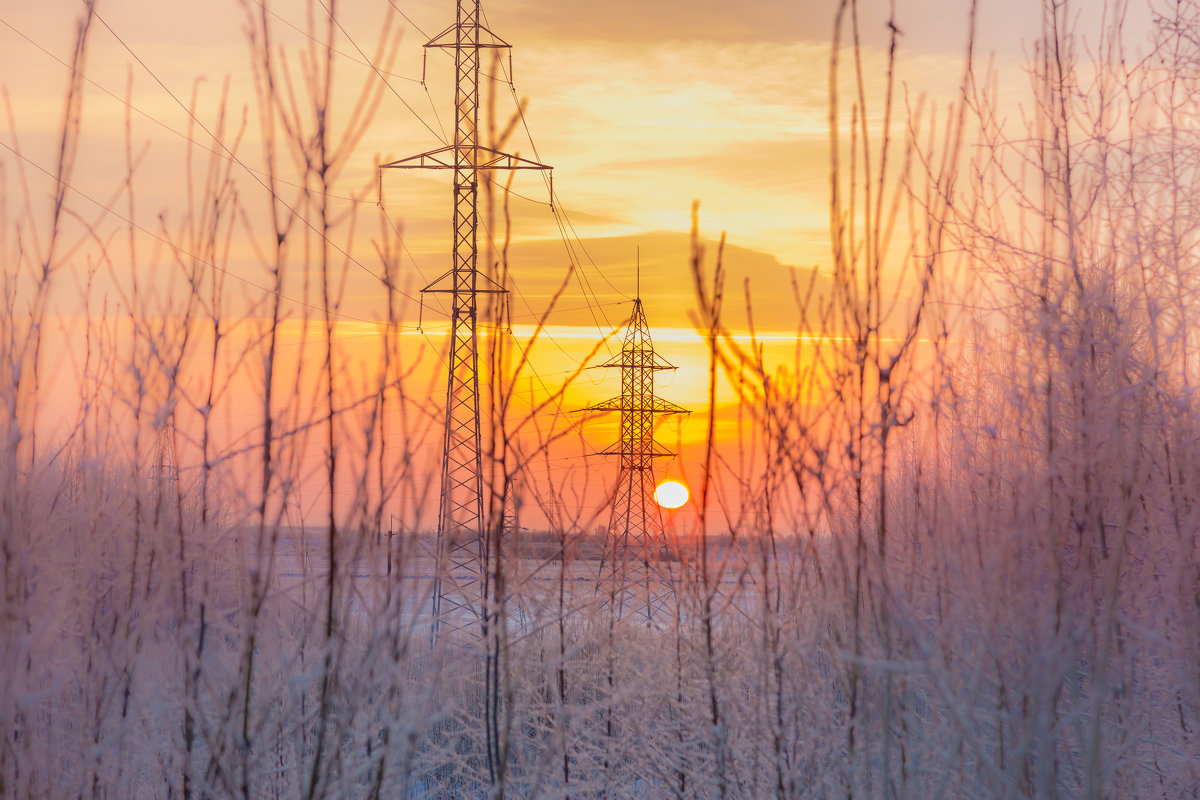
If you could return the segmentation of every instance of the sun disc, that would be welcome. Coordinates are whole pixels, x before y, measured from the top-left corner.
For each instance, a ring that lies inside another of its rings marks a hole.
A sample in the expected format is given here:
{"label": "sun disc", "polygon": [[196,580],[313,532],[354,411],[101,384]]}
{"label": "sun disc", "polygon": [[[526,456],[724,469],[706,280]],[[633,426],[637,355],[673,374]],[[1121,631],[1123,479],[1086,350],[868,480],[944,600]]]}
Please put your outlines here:
{"label": "sun disc", "polygon": [[676,481],[665,481],[657,486],[654,493],[654,500],[659,506],[670,509],[678,508],[684,505],[689,499],[689,491],[683,484]]}

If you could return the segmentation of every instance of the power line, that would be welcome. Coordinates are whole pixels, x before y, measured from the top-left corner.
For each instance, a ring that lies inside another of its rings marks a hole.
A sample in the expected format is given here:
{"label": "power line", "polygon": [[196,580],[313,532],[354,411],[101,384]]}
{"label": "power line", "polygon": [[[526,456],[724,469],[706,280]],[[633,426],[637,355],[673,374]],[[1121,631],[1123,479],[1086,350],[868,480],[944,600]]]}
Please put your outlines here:
{"label": "power line", "polygon": [[[293,208],[276,193],[274,189],[259,177],[260,172],[251,168],[239,158],[201,121],[197,117],[147,64],[124,40],[103,17],[97,14],[96,18],[139,65],[182,110],[187,114],[189,118],[219,146],[222,153],[197,142],[190,137],[175,130],[129,103],[122,100],[115,95],[89,79],[91,83],[134,110],[179,136],[195,144],[203,149],[226,158],[241,167],[265,189],[273,199],[299,219],[301,223],[326,242],[349,262],[366,272],[390,290],[413,301],[417,299],[394,286],[386,276],[379,275],[361,263],[335,242],[330,239],[323,231],[318,230],[316,226]],[[338,318],[372,324],[378,324],[377,321],[367,320],[332,309],[324,308],[288,297],[277,290],[262,286],[253,281],[231,272],[225,268],[201,258],[194,256],[163,237],[125,218],[110,207],[93,199],[82,192],[75,190],[71,189],[82,197],[104,209],[115,217],[121,219],[132,227],[150,236],[163,242],[176,251],[188,255],[196,262],[231,276],[240,281],[261,291],[275,295],[290,302],[325,313],[329,313]],[[330,18],[365,61],[366,65],[371,67],[377,76],[384,84],[421,123],[437,137],[437,134],[404,99],[386,79],[383,71],[379,69],[355,42],[338,20],[331,14]],[[564,214],[561,220],[555,212],[556,223],[560,230],[560,235],[569,251],[573,251],[573,247],[565,231],[563,224],[564,219],[574,235],[576,241],[595,268],[595,263],[587,252],[568,217]],[[599,320],[595,318],[596,308],[602,308],[602,304],[593,304],[588,297],[595,298],[595,292],[591,288],[589,279],[584,275],[577,273],[577,280],[581,281],[584,298],[593,314],[594,321],[599,325]],[[46,174],[55,177],[41,167],[11,148],[5,147],[11,152],[25,160]],[[291,27],[296,28],[282,18],[267,9],[255,0],[256,4],[263,8],[263,10]],[[528,125],[518,101],[518,111],[527,135],[529,135]],[[541,377],[531,366],[530,371],[535,375],[548,395],[552,396]],[[19,31],[5,23],[8,27],[44,52],[46,51]],[[408,249],[402,238],[402,245],[411,258],[412,254]],[[334,50],[340,55],[353,61],[354,59],[339,51]],[[515,88],[510,79],[509,84],[515,99]],[[530,135],[530,142],[536,155],[537,149]],[[302,187],[296,187],[306,192],[312,191],[308,186]],[[343,198],[356,202],[364,202],[356,198]],[[395,225],[391,222],[390,217],[386,217],[386,210],[385,217],[395,230]],[[520,295],[522,299],[532,311],[527,299]],[[565,350],[555,341],[556,346],[566,354]],[[317,192],[329,196],[335,196],[330,193],[324,192]],[[387,323],[392,327],[400,327],[391,323]],[[427,335],[425,340],[432,346]],[[588,282],[588,286],[583,286],[583,281]],[[550,206],[555,213],[553,202]],[[413,258],[415,266],[419,267]],[[287,185],[285,181],[278,181]],[[402,16],[409,18],[401,12]],[[600,332],[603,336],[603,328]],[[553,341],[553,337],[547,336]],[[517,347],[521,348],[520,342]]]}
{"label": "power line", "polygon": [[[401,233],[398,227],[389,214],[382,202],[378,202],[377,205],[383,214],[386,221],[400,242],[403,250],[408,256],[423,284],[428,282],[423,270],[408,246],[406,238]],[[444,313],[444,309],[441,305],[441,301],[439,299],[439,310]],[[417,302],[423,302],[423,299]]]}
{"label": "power line", "polygon": [[[227,150],[223,152],[207,145],[172,127],[94,80],[85,73],[81,72],[18,29],[6,20],[0,17],[0,23],[61,66],[106,95],[172,134],[192,144],[210,154],[221,158],[231,163],[239,163],[246,171],[262,175],[269,175],[266,171],[256,169],[237,160]],[[326,197],[364,205],[373,201],[327,192],[314,192]],[[296,189],[313,192],[310,188],[289,182],[276,176],[276,182]]]}
{"label": "power line", "polygon": [[384,276],[380,276],[357,260],[304,216],[300,214],[257,175],[255,171],[251,170],[189,109],[109,25],[98,13],[94,12],[95,17],[147,73],[189,117],[198,126],[229,155],[232,160],[244,169],[282,206],[305,226],[325,242],[349,262],[373,277],[387,288],[411,300],[417,300],[410,295],[391,284]]}
{"label": "power line", "polygon": [[[165,130],[211,154],[238,165],[248,173],[255,176],[269,174],[263,171],[254,169],[241,160],[227,147],[222,144],[220,150],[210,147],[186,134],[173,128],[168,124],[123,98],[61,60],[47,49],[1,17],[0,22],[28,43],[65,68],[77,75],[97,89]],[[277,296],[281,299],[294,304],[324,313],[326,308],[293,298],[271,288],[264,286],[186,251],[163,237],[129,220],[110,206],[93,198],[80,190],[63,182],[65,186],[81,197],[96,205],[107,213],[151,237],[166,244],[177,252],[207,267],[218,271],[261,291]],[[221,142],[195,116],[111,27],[106,21],[101,18],[99,20],[114,37],[139,64],[180,107],[216,142]],[[386,322],[366,319],[338,311],[331,311],[335,316],[346,321],[354,321],[369,324],[383,324],[392,330],[418,330],[417,326],[405,326],[390,321]],[[383,208],[385,219],[396,234],[404,250],[423,279],[424,274],[404,238],[400,235],[395,223]],[[341,31],[366,61],[358,62],[370,67],[382,79],[385,72],[377,67],[353,40],[340,23],[336,23]],[[386,286],[410,300],[416,300],[412,296],[389,285],[385,279],[375,274],[354,259],[350,259]],[[317,42],[316,39],[265,7],[257,0],[252,0],[269,14]],[[50,172],[19,152],[5,146],[11,152],[38,170],[53,178]],[[313,192],[323,196],[340,199],[355,203],[365,203],[370,201],[358,198],[338,195],[330,192]],[[298,189],[312,192],[311,188],[297,185],[272,176],[279,183]],[[532,307],[522,294],[522,299],[530,310],[529,318],[540,317],[532,311]],[[260,184],[286,207],[290,208],[259,179]],[[565,355],[570,356],[550,335],[546,334]],[[335,53],[354,61],[352,57],[333,48]],[[427,344],[435,350],[439,349],[426,337]],[[331,245],[347,256],[334,242],[330,241]],[[406,107],[416,115],[415,111],[405,102]],[[540,202],[529,198],[525,198],[535,203]],[[487,178],[498,185],[493,179]]]}
{"label": "power line", "polygon": [[[194,254],[165,237],[133,221],[114,209],[109,205],[94,198],[70,184],[30,158],[4,142],[0,141],[0,146],[7,151],[73,193],[86,200],[127,225],[165,245],[179,255],[185,256],[202,265],[241,282],[246,285],[294,304],[324,313],[327,309],[289,296],[275,289],[265,286]],[[328,309],[330,314],[343,320],[376,325],[382,324],[393,326],[393,323],[384,322],[354,316],[338,310]]]}
{"label": "power line", "polygon": [[[339,28],[363,58],[367,60],[370,64],[370,59],[352,39],[340,23],[335,21]],[[520,291],[510,274],[510,280],[512,281],[514,290],[525,304],[530,311],[530,316],[535,317],[539,316],[533,312],[532,306]],[[506,192],[512,195],[531,202],[547,205],[553,209],[553,203],[545,203],[533,199],[512,191],[506,187],[504,187]],[[573,360],[573,358],[548,332],[544,332],[544,335],[565,355]],[[497,250],[495,241],[490,230],[484,225],[485,234],[487,235],[492,246],[493,250]],[[407,21],[420,31],[420,28],[413,23],[412,20],[405,15],[400,10],[393,2],[392,7],[402,14]],[[501,184],[485,172],[483,174],[484,179],[497,186],[501,186]],[[549,395],[548,389],[540,377],[530,364],[529,368],[532,373],[536,376]],[[385,210],[384,213],[386,218],[390,221],[390,217]],[[328,14],[328,10],[322,3],[322,6]],[[589,301],[588,307],[590,310],[591,304]],[[418,266],[418,272],[422,272],[421,271]],[[422,273],[422,278],[424,281],[424,276]],[[415,258],[414,260],[414,265],[416,265]],[[405,248],[407,252],[407,247],[405,244]],[[518,347],[520,348],[520,344],[518,343]],[[524,351],[522,348],[522,352],[524,355]],[[435,115],[436,113],[436,106],[435,108]],[[374,68],[373,64],[370,65]]]}
{"label": "power line", "polygon": [[[587,260],[615,292],[627,298],[632,299],[613,284],[595,262],[583,243],[561,201],[550,203],[550,208],[560,232],[560,236],[573,263],[582,267],[582,260],[577,257],[570,239],[572,235]],[[501,60],[500,67],[505,77],[514,101],[518,115],[535,158],[540,161],[541,157],[526,118],[523,107],[517,94],[513,77]],[[586,300],[589,294],[593,297],[597,297],[588,277],[581,268],[575,275]],[[612,329],[607,317],[601,310],[600,316],[604,318],[603,328],[593,312],[594,322],[603,337],[605,327]],[[486,22],[486,12],[482,13]],[[569,227],[571,236],[566,233]]]}
{"label": "power line", "polygon": [[[318,0],[322,8],[354,48],[365,61],[359,63],[364,63],[372,69],[384,84],[409,111],[443,144],[447,144],[447,138],[444,129],[439,133],[424,121],[411,106],[384,77],[382,72],[357,44],[334,14],[328,9],[322,1]],[[423,79],[418,82],[423,88],[425,84]],[[439,128],[441,126],[440,119],[438,119]],[[258,0],[254,0],[257,4]]]}
{"label": "power line", "polygon": [[[500,67],[512,94],[516,108],[528,141],[536,159],[540,160],[537,146],[534,140],[525,115],[524,110],[517,94],[515,86],[515,77],[506,68],[503,62],[500,62]],[[587,251],[563,207],[562,214],[573,235],[590,263],[605,280],[614,291],[630,300],[634,299],[623,292],[608,279],[595,263]],[[554,203],[550,206],[557,218],[557,210]],[[486,21],[486,11],[484,17]]]}
{"label": "power line", "polygon": [[[328,46],[312,34],[296,25],[269,8],[258,0],[250,0],[256,5],[260,7],[263,11],[303,36],[323,46]],[[360,61],[345,53],[330,46],[331,51],[352,62],[371,67],[382,77],[384,75],[406,81],[419,84],[424,82],[420,79],[386,71],[382,71],[367,61]]]}
{"label": "power line", "polygon": [[[535,315],[532,306],[520,290],[515,279],[510,271],[507,276],[508,280],[512,285],[513,289],[529,311],[531,315]],[[494,253],[499,251],[491,231],[485,223],[482,226]],[[547,338],[565,355],[569,358],[574,358],[548,333],[546,333]],[[589,301],[588,307],[590,310],[591,306]],[[585,302],[588,302],[585,295]],[[510,312],[510,322],[511,320],[511,310]]]}
{"label": "power line", "polygon": [[405,13],[400,7],[396,5],[395,0],[388,0],[389,3],[394,10],[398,13],[415,29],[420,33],[422,37],[428,40],[431,37]]}
{"label": "power line", "polygon": [[[98,19],[126,50],[175,102],[216,142],[220,144],[221,150],[214,149],[175,129],[83,74],[79,76],[96,88],[162,128],[204,150],[238,165],[254,178],[278,201],[294,215],[300,216],[259,178],[270,173],[253,168],[241,160],[212,134],[111,27],[106,21],[97,14]],[[537,200],[517,192],[509,191],[512,195],[532,203],[549,206],[554,214],[561,238],[573,263],[580,264],[581,260],[573,253],[576,242],[588,261],[617,293],[628,297],[609,281],[590,255],[574,227],[564,206],[560,220],[555,203]],[[414,116],[436,136],[438,135],[385,79],[384,74],[424,84],[425,82],[381,70],[361,49],[341,24],[334,19],[335,23],[359,53],[364,60],[360,61],[336,49],[330,48],[343,57],[371,68]],[[605,318],[603,326],[595,316],[595,311],[589,297],[597,297],[586,274],[578,274],[577,278],[589,310],[593,311],[594,322],[603,337],[605,327],[612,327],[601,309],[600,315]],[[362,198],[340,195],[331,192],[319,191],[272,176],[277,183],[300,190],[357,204],[371,202]],[[329,240],[331,246],[350,261],[389,288],[410,300],[417,301],[412,296],[389,284],[385,278],[378,275],[352,257],[335,243]],[[71,65],[67,64],[45,48],[1,17],[0,22],[27,42],[64,67],[78,74]],[[538,152],[515,92],[515,87],[503,63],[500,64],[513,94],[522,123],[535,156]],[[315,37],[299,28],[263,5],[259,0],[252,0],[267,13],[316,42]],[[392,1],[391,6],[411,25],[420,32],[425,32]],[[405,240],[401,237],[401,244],[420,273],[420,268]],[[309,221],[301,217],[303,223],[317,234],[325,238]],[[499,186],[499,182],[489,176],[484,177],[492,183]],[[595,307],[602,309],[606,304],[596,302]],[[389,224],[396,230],[395,223],[388,217]]]}

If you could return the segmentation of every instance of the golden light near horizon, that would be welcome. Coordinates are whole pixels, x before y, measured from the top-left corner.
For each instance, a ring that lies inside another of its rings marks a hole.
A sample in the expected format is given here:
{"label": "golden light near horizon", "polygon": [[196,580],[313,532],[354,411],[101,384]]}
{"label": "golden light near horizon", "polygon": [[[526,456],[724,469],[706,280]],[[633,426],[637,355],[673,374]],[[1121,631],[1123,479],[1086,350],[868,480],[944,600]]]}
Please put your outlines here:
{"label": "golden light near horizon", "polygon": [[[484,0],[497,33],[515,45],[509,83],[492,81],[501,121],[526,99],[508,149],[539,154],[557,169],[554,200],[524,174],[514,185],[512,239],[502,247],[513,267],[512,303],[526,360],[518,410],[546,411],[545,398],[564,386],[564,408],[586,407],[618,392],[615,375],[577,371],[587,358],[612,357],[634,291],[644,298],[656,341],[679,371],[663,377],[666,396],[707,397],[708,343],[692,325],[690,208],[701,200],[700,231],[712,262],[719,231],[728,234],[722,266],[729,286],[745,286],[747,303],[732,303],[721,319],[746,344],[750,304],[766,364],[797,364],[796,295],[776,290],[813,265],[828,266],[828,124],[824,82],[795,82],[788,75],[821,73],[827,66],[830,45],[809,18],[831,19],[836,4],[760,4],[732,27],[722,4],[643,6],[616,25],[584,3],[534,9],[516,0]],[[284,192],[289,211],[302,211],[307,193],[305,159],[279,162],[281,187],[272,190],[259,179],[271,168],[269,106],[259,103],[245,25],[270,25],[278,52],[301,53],[320,42],[315,4],[280,0],[258,10],[223,0],[207,8],[166,0],[151,13],[132,0],[111,0],[92,29],[78,143],[80,164],[65,199],[80,220],[134,177],[120,132],[146,150],[135,201],[105,209],[103,237],[115,236],[101,260],[115,264],[84,292],[56,291],[48,314],[76,331],[92,297],[155,298],[165,307],[119,310],[129,318],[184,309],[195,276],[180,277],[158,254],[230,278],[243,288],[204,301],[232,323],[280,332],[278,356],[299,386],[321,383],[308,287],[316,263],[297,259],[277,294],[285,308],[279,324],[264,316],[256,295],[274,264],[259,259],[278,239],[269,219],[276,190]],[[394,2],[370,0],[342,10],[330,55],[339,65],[335,107],[349,109],[358,90],[374,86],[381,98],[359,145],[346,145],[345,170],[324,196],[344,221],[378,200],[379,231],[362,222],[338,228],[330,242],[350,263],[327,337],[341,373],[327,406],[356,409],[372,387],[347,377],[374,375],[390,330],[406,367],[407,391],[435,403],[449,317],[426,307],[417,289],[449,266],[446,227],[451,192],[441,179],[393,175],[375,185],[378,163],[436,147],[453,87],[453,63],[431,57],[426,87],[424,43],[446,24],[446,0]],[[2,16],[0,59],[13,66],[14,150],[3,154],[51,181],[62,111],[53,98],[75,75],[65,62],[78,6],[15,6]],[[223,261],[196,257],[134,220],[188,220],[190,169],[202,168],[201,156],[224,169],[239,189],[226,215],[246,222],[227,229]],[[935,97],[954,96],[958,60],[905,18],[906,44],[925,36],[908,78]],[[260,422],[261,379],[234,369],[224,395],[231,442]],[[722,383],[716,390],[713,436],[719,448],[735,440],[739,390]],[[379,69],[367,56],[384,20],[404,31],[389,69]],[[681,459],[709,436],[699,406],[675,423]],[[208,148],[226,109],[250,119],[244,145]],[[76,412],[73,405],[39,417],[47,436],[57,436]],[[367,241],[389,242],[397,256],[385,280]],[[60,390],[88,379],[68,374],[74,361],[63,359],[56,400],[84,395]],[[867,72],[883,77],[881,39],[866,46]],[[326,227],[314,218],[294,227],[296,237],[321,237]],[[590,433],[598,443],[612,441],[618,421],[611,417]],[[222,347],[251,349],[256,339],[221,336]],[[875,32],[884,31],[881,0],[869,0]],[[339,138],[347,119],[333,115],[330,137]],[[582,456],[563,442],[560,464]],[[304,496],[324,497],[316,477]],[[295,413],[316,413],[307,399]],[[820,276],[818,294],[832,285]]]}
{"label": "golden light near horizon", "polygon": [[686,486],[678,481],[669,480],[661,483],[656,487],[654,494],[654,500],[661,507],[671,509],[678,509],[688,502],[690,495]]}

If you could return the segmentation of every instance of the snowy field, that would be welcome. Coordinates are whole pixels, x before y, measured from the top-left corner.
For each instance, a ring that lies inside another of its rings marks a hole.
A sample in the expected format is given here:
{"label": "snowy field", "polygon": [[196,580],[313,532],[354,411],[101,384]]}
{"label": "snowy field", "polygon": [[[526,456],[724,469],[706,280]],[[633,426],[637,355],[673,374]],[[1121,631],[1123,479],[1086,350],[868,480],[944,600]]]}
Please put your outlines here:
{"label": "snowy field", "polygon": [[[41,573],[30,594],[55,612],[55,623],[14,639],[26,646],[6,681],[21,730],[5,758],[8,782],[39,796],[159,797],[182,794],[264,797],[304,795],[319,764],[317,794],[330,797],[485,797],[498,780],[511,797],[652,797],[729,795],[823,797],[853,786],[873,793],[885,776],[920,796],[996,796],[1010,794],[1049,770],[1064,795],[1075,795],[1096,745],[1136,767],[1125,779],[1130,787],[1160,786],[1157,796],[1185,797],[1200,767],[1191,741],[1193,709],[1179,680],[1189,673],[1188,639],[1179,623],[1193,611],[1160,593],[1134,615],[1122,612],[1118,654],[1105,666],[1080,648],[1078,618],[1057,629],[1038,621],[1063,598],[1049,573],[1008,574],[1025,588],[994,603],[988,594],[996,569],[920,558],[918,576],[897,562],[888,614],[854,639],[853,581],[836,575],[839,553],[830,541],[775,548],[773,558],[722,559],[707,581],[694,564],[673,563],[675,590],[652,623],[636,613],[613,615],[594,563],[521,560],[508,565],[513,586],[493,640],[480,640],[473,620],[458,632],[450,619],[431,647],[430,602],[435,561],[426,555],[387,559],[347,558],[330,586],[326,539],[285,529],[277,536],[271,582],[259,596],[252,560],[198,560],[182,574],[186,597],[168,569],[130,587],[128,572],[104,572],[104,562],[57,555],[75,570]],[[142,540],[141,565],[176,548],[166,532]],[[1112,681],[1100,669],[1120,671],[1120,692],[1097,705],[1096,681]],[[112,539],[106,559],[133,558]],[[847,771],[866,761],[879,772]]]}

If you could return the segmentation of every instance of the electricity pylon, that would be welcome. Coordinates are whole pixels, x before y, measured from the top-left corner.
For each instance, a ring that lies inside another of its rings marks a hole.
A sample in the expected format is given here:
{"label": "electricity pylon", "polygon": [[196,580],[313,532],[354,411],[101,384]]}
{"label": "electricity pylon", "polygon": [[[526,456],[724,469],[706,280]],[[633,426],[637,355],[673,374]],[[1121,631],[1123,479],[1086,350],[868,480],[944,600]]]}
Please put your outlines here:
{"label": "electricity pylon", "polygon": [[658,563],[667,550],[660,512],[652,497],[655,487],[652,465],[653,458],[675,455],[654,441],[654,416],[687,413],[686,409],[657,397],[654,391],[655,372],[677,368],[655,353],[640,295],[635,302],[620,354],[599,366],[620,368],[622,392],[620,396],[590,407],[584,411],[619,411],[621,415],[621,439],[619,445],[601,452],[607,455],[620,455],[621,463],[600,571],[601,591],[608,590],[615,614],[622,616],[627,606],[649,621],[665,614],[668,597],[674,592],[668,576]]}
{"label": "electricity pylon", "polygon": [[174,451],[174,427],[172,419],[168,417],[158,430],[155,461],[151,467],[150,476],[155,495],[155,512],[156,518],[167,509],[172,508],[177,500],[178,472]]}
{"label": "electricity pylon", "polygon": [[421,290],[425,293],[451,295],[451,324],[438,524],[438,566],[434,590],[434,625],[463,630],[485,621],[492,565],[488,565],[491,529],[484,517],[480,438],[478,355],[478,295],[505,293],[505,289],[478,271],[477,208],[479,171],[503,169],[550,170],[549,166],[482,146],[478,143],[480,51],[511,46],[481,24],[480,0],[457,0],[456,22],[426,43],[425,47],[453,51],[455,60],[455,130],[453,144],[380,166],[384,168],[453,170],[452,264],[450,270]]}

